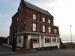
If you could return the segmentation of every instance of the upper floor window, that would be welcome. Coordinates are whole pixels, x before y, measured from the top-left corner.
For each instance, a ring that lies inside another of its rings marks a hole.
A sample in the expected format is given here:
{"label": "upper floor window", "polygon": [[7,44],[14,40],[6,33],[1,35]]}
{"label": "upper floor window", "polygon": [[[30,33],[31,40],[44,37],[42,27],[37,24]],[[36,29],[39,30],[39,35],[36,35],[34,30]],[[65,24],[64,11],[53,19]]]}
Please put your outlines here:
{"label": "upper floor window", "polygon": [[18,21],[18,16],[17,18],[17,23]]}
{"label": "upper floor window", "polygon": [[51,28],[49,26],[48,29],[49,33],[51,33]]}
{"label": "upper floor window", "polygon": [[43,32],[45,32],[45,25],[43,25]]}
{"label": "upper floor window", "polygon": [[36,16],[37,15],[33,14],[33,20],[36,20]]}
{"label": "upper floor window", "polygon": [[54,29],[54,33],[57,33],[57,29]]}
{"label": "upper floor window", "polygon": [[45,18],[42,18],[42,21],[45,22]]}
{"label": "upper floor window", "polygon": [[36,23],[33,23],[33,31],[36,31]]}
{"label": "upper floor window", "polygon": [[48,23],[50,24],[50,19],[48,19]]}

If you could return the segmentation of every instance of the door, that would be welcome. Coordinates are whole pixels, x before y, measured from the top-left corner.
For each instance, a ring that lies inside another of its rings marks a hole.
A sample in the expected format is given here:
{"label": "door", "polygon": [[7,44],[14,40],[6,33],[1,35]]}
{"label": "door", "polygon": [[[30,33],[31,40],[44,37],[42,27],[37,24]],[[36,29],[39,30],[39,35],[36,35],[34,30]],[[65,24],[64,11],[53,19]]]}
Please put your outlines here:
{"label": "door", "polygon": [[23,44],[23,48],[26,49],[27,49],[27,36],[24,36],[23,42],[24,40]]}
{"label": "door", "polygon": [[34,48],[33,47],[33,42],[31,38],[30,40],[30,49]]}

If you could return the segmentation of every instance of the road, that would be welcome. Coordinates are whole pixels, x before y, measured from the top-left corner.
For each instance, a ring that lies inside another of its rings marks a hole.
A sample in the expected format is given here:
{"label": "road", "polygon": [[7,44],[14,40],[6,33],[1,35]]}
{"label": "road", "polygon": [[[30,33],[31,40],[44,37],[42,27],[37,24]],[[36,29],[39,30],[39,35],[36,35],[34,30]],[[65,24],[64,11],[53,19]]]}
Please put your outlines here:
{"label": "road", "polygon": [[47,51],[35,51],[23,52],[12,52],[11,49],[10,49],[7,47],[1,46],[0,44],[0,56],[75,56],[75,49],[58,49]]}
{"label": "road", "polygon": [[75,50],[53,50],[51,51],[39,51],[31,53],[24,53],[26,54],[22,53],[24,54],[11,55],[9,56],[75,56]]}

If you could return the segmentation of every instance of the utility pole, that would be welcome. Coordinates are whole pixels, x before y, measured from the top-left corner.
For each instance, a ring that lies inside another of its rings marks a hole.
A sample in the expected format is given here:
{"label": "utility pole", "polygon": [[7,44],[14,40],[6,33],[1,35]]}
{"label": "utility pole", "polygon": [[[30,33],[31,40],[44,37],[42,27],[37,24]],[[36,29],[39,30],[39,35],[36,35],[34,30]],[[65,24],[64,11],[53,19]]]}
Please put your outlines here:
{"label": "utility pole", "polygon": [[15,52],[16,50],[16,36],[13,36],[12,45],[12,51]]}
{"label": "utility pole", "polygon": [[72,34],[71,29],[72,25],[70,25],[70,29],[71,39],[71,44],[72,42]]}
{"label": "utility pole", "polygon": [[70,25],[70,30],[71,42],[71,46],[72,44],[72,30],[71,32],[72,25]]}

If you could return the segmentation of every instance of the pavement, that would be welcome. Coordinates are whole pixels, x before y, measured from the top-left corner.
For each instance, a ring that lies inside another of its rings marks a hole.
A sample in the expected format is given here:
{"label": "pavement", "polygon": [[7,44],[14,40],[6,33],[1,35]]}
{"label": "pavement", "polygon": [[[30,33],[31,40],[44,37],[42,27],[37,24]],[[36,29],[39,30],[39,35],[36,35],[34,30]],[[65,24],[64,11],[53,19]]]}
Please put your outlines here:
{"label": "pavement", "polygon": [[45,51],[39,51],[31,50],[28,52],[13,52],[12,53],[11,48],[8,47],[3,45],[0,45],[0,56],[75,56],[75,49],[57,49]]}

